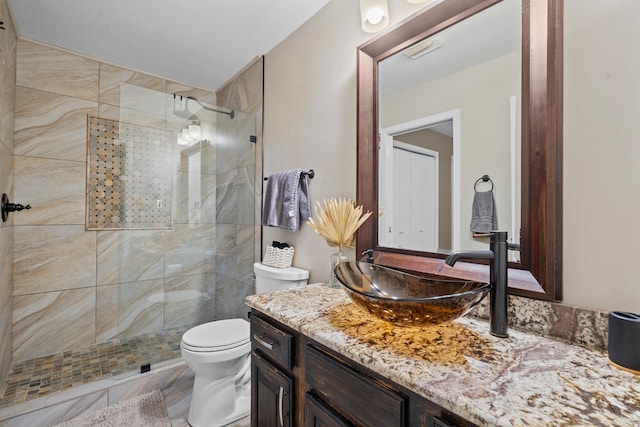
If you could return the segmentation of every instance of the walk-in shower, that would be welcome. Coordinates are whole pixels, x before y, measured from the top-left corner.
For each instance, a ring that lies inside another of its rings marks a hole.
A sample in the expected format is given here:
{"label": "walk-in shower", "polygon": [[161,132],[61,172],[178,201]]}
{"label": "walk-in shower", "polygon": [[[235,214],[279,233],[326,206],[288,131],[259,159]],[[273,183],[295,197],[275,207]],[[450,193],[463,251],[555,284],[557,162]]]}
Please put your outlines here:
{"label": "walk-in shower", "polygon": [[[253,292],[252,270],[255,254],[255,192],[254,116],[219,107],[191,95],[166,93],[123,82],[117,89],[120,97],[87,117],[86,144],[78,143],[86,153],[84,224],[47,226],[47,232],[26,227],[17,230],[14,266],[16,288],[30,290],[18,296],[14,313],[14,362],[0,406],[15,403],[81,383],[146,368],[180,356],[180,334],[195,325],[214,320],[247,316],[243,298]],[[68,274],[68,282],[54,289],[48,284],[64,275],[54,272],[56,265],[65,266],[67,261],[83,274]],[[39,265],[29,265],[29,248],[38,253]],[[58,245],[58,254],[46,249]],[[69,204],[69,209],[78,209],[78,204]]]}

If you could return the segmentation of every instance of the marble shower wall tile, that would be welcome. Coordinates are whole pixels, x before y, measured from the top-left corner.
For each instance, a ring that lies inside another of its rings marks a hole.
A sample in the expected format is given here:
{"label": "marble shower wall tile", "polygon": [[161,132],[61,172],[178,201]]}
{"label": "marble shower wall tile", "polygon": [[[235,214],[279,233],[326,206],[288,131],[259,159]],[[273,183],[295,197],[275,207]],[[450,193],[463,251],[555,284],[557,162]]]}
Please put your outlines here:
{"label": "marble shower wall tile", "polygon": [[222,224],[217,226],[218,231],[216,241],[216,272],[243,283],[248,284],[252,284],[254,257],[254,246],[255,242],[254,237],[255,227],[251,225],[244,225]]}
{"label": "marble shower wall tile", "polygon": [[11,69],[15,70],[15,55],[16,43],[17,43],[15,30],[13,26],[13,21],[11,20],[10,13],[6,0],[2,0],[0,3],[0,20],[4,23],[3,27],[5,28],[0,35],[0,57],[5,60]]}
{"label": "marble shower wall tile", "polygon": [[105,342],[117,338],[118,334],[118,284],[111,285],[99,286],[96,289],[96,343]]}
{"label": "marble shower wall tile", "polygon": [[[7,5],[5,0],[0,0],[0,21],[4,22],[3,29],[0,33],[0,194],[7,193],[13,202],[13,184],[14,117],[16,52],[16,35]],[[10,368],[12,360],[12,303],[13,273],[12,267],[13,227],[13,214],[7,222],[0,222],[0,384],[0,394],[3,394],[6,387],[5,379]]]}
{"label": "marble shower wall tile", "polygon": [[[16,88],[15,83],[15,56],[15,49],[6,53],[4,49],[0,58],[0,140],[9,150],[13,150],[14,112],[14,104]],[[4,32],[1,32],[0,36],[4,36]]]}
{"label": "marble shower wall tile", "polygon": [[29,203],[33,207],[29,210],[25,210],[14,216],[14,225],[75,224],[85,224],[85,191],[86,167],[85,163],[62,160],[55,160],[31,157],[15,156],[14,161],[14,173],[15,185],[14,196],[18,202],[25,204]]}
{"label": "marble shower wall tile", "polygon": [[215,275],[211,273],[197,275],[173,277],[165,279],[164,296],[165,300],[164,317],[164,327],[167,328],[196,325],[215,320]]}
{"label": "marble shower wall tile", "polygon": [[142,126],[146,126],[158,129],[164,129],[166,124],[165,118],[157,115],[147,113],[143,111],[135,110],[107,104],[99,104],[99,117],[129,123],[137,124]]}
{"label": "marble shower wall tile", "polygon": [[215,307],[217,319],[237,318],[238,317],[246,319],[249,309],[244,302],[245,297],[252,293],[252,286],[238,281],[229,277],[220,274],[216,274],[215,284],[216,286],[216,303]]}
{"label": "marble shower wall tile", "polygon": [[12,261],[13,257],[13,227],[0,227],[0,310],[3,310],[9,302],[12,294],[13,272],[13,265]]}
{"label": "marble shower wall tile", "polygon": [[168,100],[171,104],[170,108],[173,108],[173,96],[174,94],[185,97],[190,96],[194,97],[205,104],[216,105],[216,94],[210,91],[193,87],[182,83],[171,81],[167,81],[166,92],[170,96]]}
{"label": "marble shower wall tile", "polygon": [[[244,208],[240,210],[236,223],[244,225],[254,225],[255,198],[254,165],[249,163],[238,170],[238,174],[236,178],[236,192],[237,202]],[[257,206],[261,206],[260,202]]]}
{"label": "marble shower wall tile", "polygon": [[[13,161],[14,157],[9,148],[2,143],[0,143],[0,193],[7,193],[11,201],[14,202],[13,198],[14,188],[14,166]],[[7,222],[0,221],[0,228],[9,227],[13,225],[14,214],[10,214]]]}
{"label": "marble shower wall tile", "polygon": [[0,395],[3,395],[6,387],[5,380],[10,369],[12,360],[12,302],[10,298],[4,306],[0,307],[0,378],[2,379],[0,382]]}
{"label": "marble shower wall tile", "polygon": [[236,224],[240,213],[240,207],[238,204],[238,189],[236,185],[238,170],[234,169],[217,175],[216,190],[217,211],[216,216],[216,222],[219,224]]}
{"label": "marble shower wall tile", "polygon": [[[161,107],[164,114],[165,108],[165,93],[167,85],[165,79],[149,75],[108,64],[100,63],[99,74],[99,102],[116,106],[121,106],[131,108],[135,108],[130,104],[125,102],[126,106],[121,103],[123,96],[127,102],[127,94],[121,93],[121,85],[125,84],[153,90],[159,92],[163,95]],[[150,111],[143,107],[142,111]],[[141,100],[137,99],[135,105]],[[151,100],[155,103],[157,100]],[[156,105],[153,110],[157,109]]]}
{"label": "marble shower wall tile", "polygon": [[95,304],[96,294],[95,287],[53,292],[47,292],[30,295],[24,295],[14,296],[13,307],[13,349],[14,361],[25,360],[73,349],[80,348],[95,343]]}
{"label": "marble shower wall tile", "polygon": [[171,277],[188,275],[201,274],[212,272],[215,267],[215,250],[212,242],[215,242],[216,230],[216,226],[208,224],[192,225],[174,224],[173,230],[167,230],[167,244],[165,258],[165,277]]}
{"label": "marble shower wall tile", "polygon": [[98,94],[99,62],[56,49],[20,39],[17,46],[17,62],[16,85],[94,101],[98,101]]}
{"label": "marble shower wall tile", "polygon": [[14,226],[14,259],[13,264],[14,296],[68,289],[81,288],[96,285],[96,232],[85,232],[84,226]]}
{"label": "marble shower wall tile", "polygon": [[15,137],[15,153],[18,155],[77,161],[86,162],[87,126],[87,115],[97,115],[99,106],[96,102],[23,87],[16,88]]}
{"label": "marble shower wall tile", "polygon": [[217,209],[216,222],[220,224],[235,224],[254,225],[255,198],[253,165],[247,165],[247,166],[222,173],[217,175],[216,191]]}
{"label": "marble shower wall tile", "polygon": [[113,284],[163,278],[164,272],[165,230],[126,230],[122,231],[97,231],[97,285]]}
{"label": "marble shower wall tile", "polygon": [[[246,113],[255,119],[255,128],[253,132],[257,138],[254,151],[254,159],[262,159],[263,146],[262,129],[263,83],[264,59],[260,57],[216,92],[219,105]],[[261,220],[262,184],[263,169],[261,161],[255,161],[254,182],[259,184],[254,185],[254,224],[256,224],[255,243],[255,251],[254,256],[255,260],[260,260],[262,255],[261,234],[260,224]]]}
{"label": "marble shower wall tile", "polygon": [[163,330],[164,292],[164,279],[157,280],[140,281],[118,285],[118,338],[131,337],[142,334],[147,333],[159,332]]}

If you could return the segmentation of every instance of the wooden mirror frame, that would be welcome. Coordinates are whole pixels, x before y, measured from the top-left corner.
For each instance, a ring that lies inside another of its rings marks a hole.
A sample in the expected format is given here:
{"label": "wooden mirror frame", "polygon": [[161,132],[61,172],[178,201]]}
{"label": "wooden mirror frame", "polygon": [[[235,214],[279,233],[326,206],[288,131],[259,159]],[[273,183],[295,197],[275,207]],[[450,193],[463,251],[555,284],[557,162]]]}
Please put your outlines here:
{"label": "wooden mirror frame", "polygon": [[[521,163],[521,263],[509,263],[509,293],[549,300],[562,300],[562,118],[563,0],[522,0],[522,50]],[[378,109],[377,100],[378,62],[501,1],[497,0],[446,0],[441,3],[415,15],[381,35],[359,46],[357,50],[357,203],[372,212],[378,212]],[[368,249],[374,249],[375,262],[393,267],[448,276],[488,281],[488,267],[479,263],[457,263],[455,270],[442,262],[446,255],[403,250],[378,246],[378,223],[375,215],[359,229],[356,242],[357,255]]]}

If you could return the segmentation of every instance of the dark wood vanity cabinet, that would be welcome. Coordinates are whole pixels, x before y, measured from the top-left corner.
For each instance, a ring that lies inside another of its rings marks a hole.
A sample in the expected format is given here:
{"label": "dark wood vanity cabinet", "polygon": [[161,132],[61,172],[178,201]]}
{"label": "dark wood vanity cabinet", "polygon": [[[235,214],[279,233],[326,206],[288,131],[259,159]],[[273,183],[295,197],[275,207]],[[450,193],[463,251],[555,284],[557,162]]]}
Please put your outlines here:
{"label": "dark wood vanity cabinet", "polygon": [[471,426],[475,425],[460,417],[400,386],[270,318],[253,310],[251,318],[252,356],[252,427],[280,426],[335,427],[359,426],[366,427],[388,427],[423,426],[428,427]]}
{"label": "dark wood vanity cabinet", "polygon": [[292,371],[293,363],[294,335],[265,321],[257,316],[251,315],[251,345],[252,349],[251,360],[252,379],[251,390],[251,422],[252,426],[269,427],[289,427],[297,425],[293,420],[294,412],[294,389],[295,379]]}

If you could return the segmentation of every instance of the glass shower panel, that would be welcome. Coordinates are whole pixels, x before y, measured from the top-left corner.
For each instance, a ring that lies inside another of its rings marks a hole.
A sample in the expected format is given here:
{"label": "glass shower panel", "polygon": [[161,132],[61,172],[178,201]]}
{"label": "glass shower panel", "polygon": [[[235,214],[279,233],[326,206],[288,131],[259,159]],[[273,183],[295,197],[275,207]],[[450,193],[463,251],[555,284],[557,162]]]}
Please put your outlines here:
{"label": "glass shower panel", "polygon": [[[121,203],[111,205],[116,212],[112,216],[120,221],[117,226],[106,227],[97,225],[98,241],[97,342],[104,342],[113,339],[147,335],[175,337],[177,347],[182,332],[195,325],[222,318],[245,317],[244,297],[252,292],[252,267],[255,251],[255,148],[249,137],[256,134],[254,116],[235,111],[233,116],[210,110],[230,110],[204,103],[129,84],[120,84],[120,106],[102,110],[100,120],[109,120],[117,133],[116,141],[124,159],[107,158],[113,151],[106,150],[105,164],[119,163],[122,170],[114,181],[114,171],[104,173],[104,181],[117,182],[120,187],[110,189]],[[88,174],[88,187],[93,182],[99,195],[106,182],[100,184]],[[188,127],[199,124],[198,132]]]}

